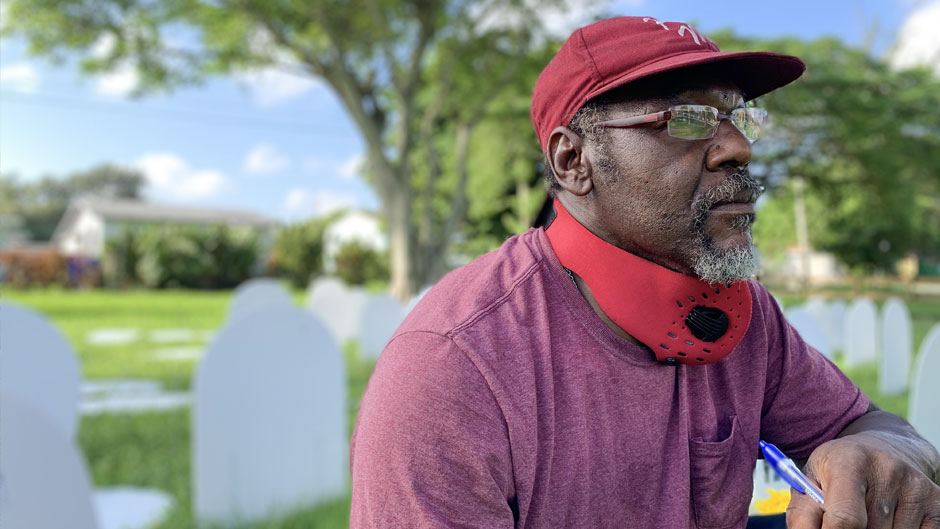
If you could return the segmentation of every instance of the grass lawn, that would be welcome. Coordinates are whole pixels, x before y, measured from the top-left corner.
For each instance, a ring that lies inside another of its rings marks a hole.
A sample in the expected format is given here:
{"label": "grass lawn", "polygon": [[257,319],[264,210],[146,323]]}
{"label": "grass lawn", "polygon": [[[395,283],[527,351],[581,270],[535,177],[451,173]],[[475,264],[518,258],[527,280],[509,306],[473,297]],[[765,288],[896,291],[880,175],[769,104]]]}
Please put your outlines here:
{"label": "grass lawn", "polygon": [[[167,390],[189,390],[196,362],[191,360],[175,361],[157,360],[147,353],[168,345],[148,341],[149,331],[164,329],[191,329],[203,334],[217,331],[224,323],[231,292],[177,291],[77,291],[53,289],[17,290],[4,289],[1,298],[38,309],[49,317],[64,334],[79,355],[84,378],[139,378],[160,380]],[[197,527],[191,515],[190,434],[190,414],[187,409],[136,414],[107,414],[82,416],[78,438],[96,486],[128,485],[159,488],[174,496],[177,504],[159,529],[187,529]],[[348,496],[287,517],[246,526],[245,529],[319,529],[349,527],[349,500]],[[362,394],[375,362],[360,360],[354,343],[345,349],[349,382],[349,435],[354,424]],[[139,338],[129,343],[108,345],[88,343],[89,332],[102,328],[131,328],[140,330]],[[207,345],[202,339],[189,342],[174,342],[171,347],[197,347]],[[295,292],[294,298],[301,304],[304,294]]]}
{"label": "grass lawn", "polygon": [[[165,291],[72,291],[39,289],[26,291],[3,290],[2,297],[37,309],[49,316],[78,352],[85,378],[143,378],[160,380],[169,390],[188,390],[196,362],[191,360],[175,361],[157,360],[148,352],[167,345],[150,342],[149,331],[160,329],[191,329],[207,333],[217,331],[224,322],[231,292]],[[107,414],[82,417],[78,439],[97,486],[132,485],[157,488],[167,491],[176,498],[176,506],[160,529],[187,529],[196,527],[190,510],[190,416],[188,410],[137,414]],[[349,500],[348,496],[307,511],[245,527],[255,529],[318,529],[348,527]],[[345,349],[349,380],[349,430],[353,426],[361,397],[375,363],[359,359],[354,343]],[[848,375],[884,409],[903,415],[907,409],[907,394],[887,398],[877,392],[877,372],[873,365],[846,371]],[[913,319],[915,349],[919,346],[930,326],[940,320],[940,300],[915,300],[908,303]],[[138,340],[122,345],[98,345],[87,342],[88,332],[101,328],[132,328],[141,330]],[[206,341],[194,340],[173,346],[202,347]],[[789,307],[802,300],[784,295],[782,299]],[[295,292],[295,300],[302,301],[302,293]]]}

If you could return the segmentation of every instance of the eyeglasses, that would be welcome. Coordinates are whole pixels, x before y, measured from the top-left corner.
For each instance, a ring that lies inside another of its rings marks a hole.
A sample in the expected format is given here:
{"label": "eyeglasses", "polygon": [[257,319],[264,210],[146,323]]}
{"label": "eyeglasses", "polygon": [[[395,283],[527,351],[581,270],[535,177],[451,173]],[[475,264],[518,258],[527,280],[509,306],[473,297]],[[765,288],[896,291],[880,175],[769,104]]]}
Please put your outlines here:
{"label": "eyeglasses", "polygon": [[602,127],[619,128],[630,128],[664,121],[668,122],[667,131],[670,137],[691,140],[707,139],[713,137],[722,119],[727,119],[752,143],[758,139],[767,117],[766,110],[754,107],[736,108],[727,114],[719,112],[715,107],[700,105],[679,105],[660,112],[625,118],[606,121],[597,124]]}

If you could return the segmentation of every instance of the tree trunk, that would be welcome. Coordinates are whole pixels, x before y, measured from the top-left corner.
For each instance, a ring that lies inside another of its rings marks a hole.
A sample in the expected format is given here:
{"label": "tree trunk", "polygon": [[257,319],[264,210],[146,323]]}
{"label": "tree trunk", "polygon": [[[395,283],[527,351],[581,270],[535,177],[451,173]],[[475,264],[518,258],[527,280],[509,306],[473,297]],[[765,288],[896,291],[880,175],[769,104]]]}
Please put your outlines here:
{"label": "tree trunk", "polygon": [[410,221],[411,207],[411,200],[407,189],[397,188],[391,190],[384,204],[386,219],[388,224],[389,244],[390,270],[391,275],[389,288],[390,294],[402,302],[408,301],[416,292],[414,252],[415,243]]}

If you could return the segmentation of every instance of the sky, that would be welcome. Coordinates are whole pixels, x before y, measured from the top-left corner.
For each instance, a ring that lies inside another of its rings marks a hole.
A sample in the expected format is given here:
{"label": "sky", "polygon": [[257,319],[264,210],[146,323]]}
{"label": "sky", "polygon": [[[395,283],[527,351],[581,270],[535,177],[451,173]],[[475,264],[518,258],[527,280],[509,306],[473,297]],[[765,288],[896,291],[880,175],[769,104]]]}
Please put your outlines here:
{"label": "sky", "polygon": [[[97,77],[84,76],[70,64],[57,66],[26,54],[23,41],[14,37],[0,41],[0,174],[14,174],[23,182],[49,175],[59,177],[106,162],[140,169],[146,177],[145,197],[154,202],[252,210],[288,222],[346,207],[377,209],[378,200],[359,174],[365,145],[328,86],[317,80],[269,70],[210,80],[202,86],[136,100],[126,96],[135,83],[133,73],[125,71]],[[609,13],[650,16],[666,21],[689,21],[705,33],[727,27],[742,35],[767,38],[793,36],[811,40],[828,34],[855,45],[870,44],[874,54],[896,53],[900,61],[917,62],[925,49],[939,50],[940,0],[791,0],[784,2],[673,0],[614,0],[606,6]],[[545,22],[556,31],[568,35],[589,12],[579,10],[565,15],[548,15]],[[896,52],[899,36],[905,39],[905,53]],[[97,43],[104,50],[111,43]]]}

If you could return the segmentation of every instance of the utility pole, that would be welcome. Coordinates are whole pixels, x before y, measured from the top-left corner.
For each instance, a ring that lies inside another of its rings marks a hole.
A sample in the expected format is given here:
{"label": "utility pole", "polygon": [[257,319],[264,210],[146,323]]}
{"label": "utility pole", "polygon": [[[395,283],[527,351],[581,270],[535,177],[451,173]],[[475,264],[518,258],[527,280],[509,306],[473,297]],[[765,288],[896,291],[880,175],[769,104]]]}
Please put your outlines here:
{"label": "utility pole", "polygon": [[805,184],[805,180],[800,174],[792,177],[794,196],[794,208],[799,259],[799,272],[801,285],[804,292],[808,290],[810,282],[810,272],[811,248],[809,239],[806,215],[805,194],[804,196]]}

